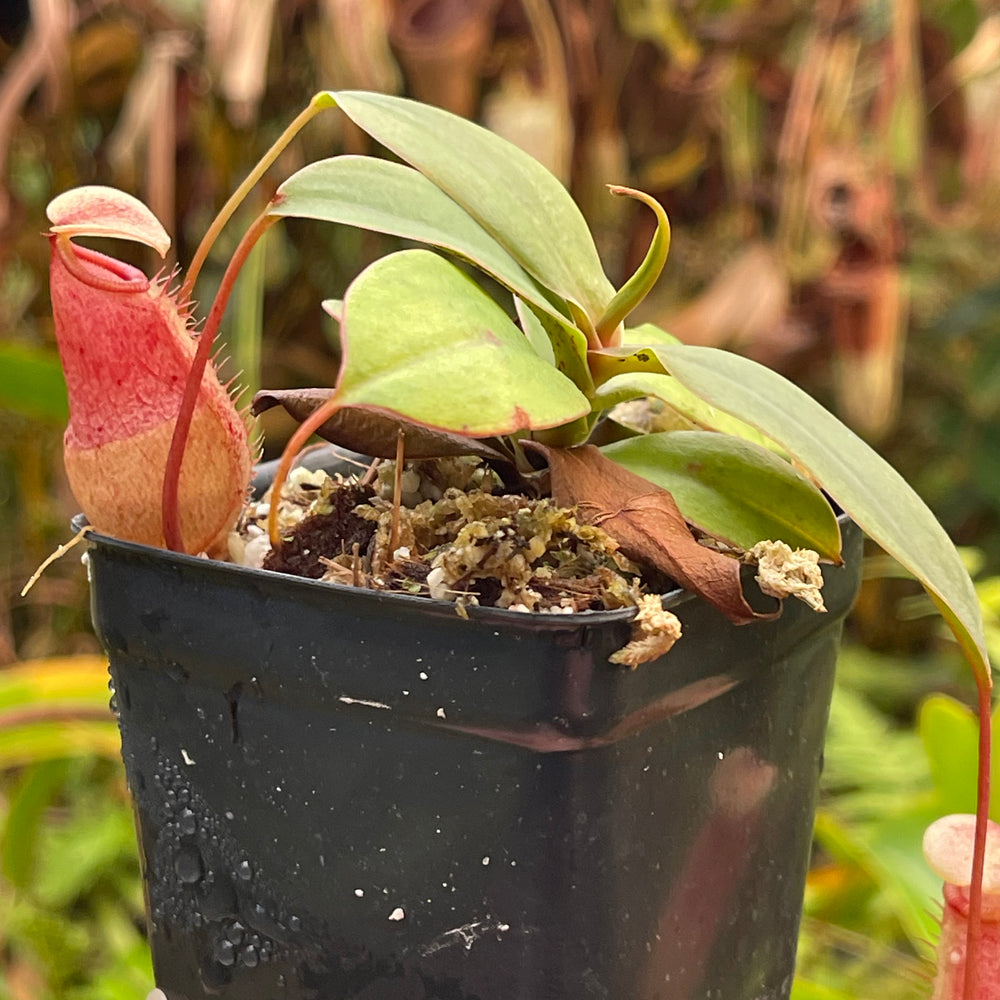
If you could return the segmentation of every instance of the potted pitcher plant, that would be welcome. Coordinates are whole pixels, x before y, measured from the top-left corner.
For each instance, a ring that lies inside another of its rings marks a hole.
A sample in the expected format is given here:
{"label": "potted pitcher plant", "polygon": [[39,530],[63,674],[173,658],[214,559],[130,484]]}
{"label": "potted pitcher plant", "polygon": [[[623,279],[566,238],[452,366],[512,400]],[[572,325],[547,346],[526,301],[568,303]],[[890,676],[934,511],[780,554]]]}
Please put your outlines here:
{"label": "potted pitcher plant", "polygon": [[[83,513],[96,631],[108,653],[144,867],[157,987],[171,1000],[284,998],[754,1000],[788,997],[837,644],[858,583],[864,531],[926,586],[973,668],[988,718],[990,675],[975,591],[949,538],[907,483],[835,417],[781,376],[733,353],[681,344],[663,330],[626,321],[660,275],[670,243],[667,216],[648,194],[612,185],[656,214],[657,228],[645,260],[620,289],[608,281],[581,213],[560,183],[528,155],[474,124],[418,102],[360,91],[318,94],[223,208],[177,287],[80,244],[81,237],[119,236],[166,252],[170,238],[144,204],[116,189],[83,187],[62,194],[49,205],[53,312],[71,401],[65,465]],[[407,244],[367,266],[325,310],[338,322],[342,356],[335,386],[259,393],[253,411],[281,404],[301,422],[266,484],[257,476],[247,421],[210,361],[217,328],[238,271],[261,236],[284,217],[307,217],[391,234]],[[307,121],[335,107],[395,157],[338,156],[309,164],[287,179],[241,240],[201,327],[190,294],[209,247],[243,198]],[[985,815],[970,840],[968,981],[976,988]],[[324,468],[292,466],[315,432],[334,444]]]}

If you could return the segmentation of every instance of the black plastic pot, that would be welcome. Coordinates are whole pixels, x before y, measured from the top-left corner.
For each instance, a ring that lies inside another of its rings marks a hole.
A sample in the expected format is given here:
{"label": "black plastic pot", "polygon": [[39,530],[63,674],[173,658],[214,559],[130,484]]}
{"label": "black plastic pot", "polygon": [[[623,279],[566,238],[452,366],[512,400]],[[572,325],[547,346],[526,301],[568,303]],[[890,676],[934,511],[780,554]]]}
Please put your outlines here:
{"label": "black plastic pot", "polygon": [[685,635],[666,657],[631,672],[608,664],[606,657],[629,639],[628,612],[551,616],[473,609],[467,622],[449,604],[346,588],[173,554],[90,534],[93,623],[108,652],[144,863],[157,984],[171,1000],[342,1000],[689,1000],[775,1000],[789,996],[825,730],[842,619],[856,594],[860,557],[860,533],[843,520],[848,568],[827,571],[825,616],[791,600],[779,621],[735,628],[704,603],[679,592],[671,598]]}

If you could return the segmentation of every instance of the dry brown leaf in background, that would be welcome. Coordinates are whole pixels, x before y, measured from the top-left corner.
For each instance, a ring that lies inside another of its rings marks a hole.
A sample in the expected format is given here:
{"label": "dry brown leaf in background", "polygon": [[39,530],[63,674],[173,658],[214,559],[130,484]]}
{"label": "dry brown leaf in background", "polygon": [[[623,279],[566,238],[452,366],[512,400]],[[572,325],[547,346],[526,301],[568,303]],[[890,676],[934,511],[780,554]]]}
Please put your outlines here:
{"label": "dry brown leaf in background", "polygon": [[[25,104],[39,85],[44,84],[46,108],[51,115],[60,101],[64,68],[68,60],[68,39],[75,21],[75,11],[66,0],[34,0],[32,7],[32,26],[22,45],[6,64],[0,82],[0,176],[6,176],[6,161],[18,117]],[[9,211],[8,195],[4,186],[0,185],[0,230],[6,225]]]}
{"label": "dry brown leaf in background", "polygon": [[763,616],[755,612],[743,596],[739,560],[705,547],[696,540],[669,492],[624,469],[590,445],[571,449],[551,448],[532,442],[528,446],[544,455],[549,464],[553,501],[560,506],[577,506],[579,521],[600,526],[619,543],[625,555],[638,562],[654,566],[677,583],[707,600],[735,623],[742,624]]}
{"label": "dry brown leaf in background", "polygon": [[392,54],[388,39],[390,12],[387,0],[321,0],[320,10],[326,30],[322,49],[317,55],[323,74],[322,85],[330,89],[360,89],[386,93],[399,93],[402,84],[400,70]]}
{"label": "dry brown leaf in background", "polygon": [[443,108],[464,117],[476,117],[483,64],[492,42],[497,0],[402,0],[393,18],[390,29],[390,40],[401,64],[412,95],[419,100]]}
{"label": "dry brown leaf in background", "polygon": [[255,123],[260,102],[265,92],[272,27],[277,0],[206,0],[205,13],[206,48],[209,66],[215,77],[219,91],[227,103],[230,121],[237,127],[248,127]]}
{"label": "dry brown leaf in background", "polygon": [[707,346],[751,347],[759,341],[773,335],[773,331],[784,326],[789,303],[790,285],[788,276],[774,248],[765,243],[753,242],[742,251],[718,275],[699,296],[680,310],[650,318],[686,343]]}
{"label": "dry brown leaf in background", "polygon": [[816,302],[824,316],[833,357],[834,385],[841,413],[850,425],[871,440],[880,438],[893,426],[898,410],[909,298],[897,261],[902,246],[893,179],[887,168],[878,162],[867,162],[857,150],[831,148],[818,153],[810,179],[809,209],[817,229],[827,235],[836,248],[835,257],[815,286]]}
{"label": "dry brown leaf in background", "polygon": [[[176,79],[178,64],[194,53],[193,39],[187,32],[165,31],[157,34],[145,48],[143,63],[130,84],[122,109],[107,145],[108,161],[114,171],[117,183],[130,190],[138,190],[155,215],[173,229],[175,216],[177,122]],[[145,173],[145,183],[138,180]]]}
{"label": "dry brown leaf in background", "polygon": [[502,69],[498,86],[483,99],[482,122],[490,129],[526,151],[545,166],[564,183],[569,183],[573,153],[573,121],[570,108],[566,58],[557,21],[547,0],[519,0],[527,18],[534,49],[529,65],[509,64]]}

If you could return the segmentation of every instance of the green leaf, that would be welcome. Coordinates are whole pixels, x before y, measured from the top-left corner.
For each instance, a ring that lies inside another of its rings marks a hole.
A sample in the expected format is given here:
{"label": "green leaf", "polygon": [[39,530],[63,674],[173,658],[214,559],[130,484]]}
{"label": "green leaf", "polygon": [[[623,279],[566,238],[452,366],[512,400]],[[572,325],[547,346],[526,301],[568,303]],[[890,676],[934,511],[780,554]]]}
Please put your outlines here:
{"label": "green leaf", "polygon": [[55,351],[24,346],[13,343],[2,343],[0,347],[0,408],[27,416],[57,423],[65,423],[69,414],[66,387],[58,355]]}
{"label": "green leaf", "polygon": [[990,683],[990,670],[980,608],[973,584],[951,540],[921,499],[898,473],[854,433],[807,394],[781,376],[748,359],[719,349],[684,345],[665,345],[654,348],[665,365],[680,382],[708,403],[747,422],[783,447],[805,473],[825,489],[868,535],[923,583],[947,621],[980,682]]}
{"label": "green leaf", "polygon": [[519,297],[515,297],[514,305],[518,320],[526,338],[538,356],[551,365],[556,364],[553,346],[544,325],[536,314],[524,300]]}
{"label": "green leaf", "polygon": [[115,720],[99,721],[85,718],[38,720],[22,725],[3,725],[0,729],[0,770],[23,767],[38,762],[74,757],[98,756],[110,759],[118,759],[122,742]]}
{"label": "green leaf", "polygon": [[26,661],[0,670],[0,770],[66,757],[97,755],[117,758],[120,750],[120,737],[116,722],[108,709],[107,664],[103,657],[80,656]]}
{"label": "green leaf", "polygon": [[527,271],[478,222],[423,174],[403,164],[362,156],[341,156],[312,163],[298,171],[281,185],[267,212],[272,216],[299,217],[344,224],[404,238],[446,250],[477,265],[518,296],[545,311],[566,318]]}
{"label": "green leaf", "polygon": [[[976,784],[978,753],[978,723],[975,714],[965,705],[951,697],[941,694],[934,694],[925,699],[919,709],[917,727],[927,755],[937,797],[936,805],[940,815],[976,812]],[[990,817],[996,820],[1000,815],[1000,762],[995,755],[992,761]],[[992,715],[992,736],[994,747],[1000,734],[1000,711]]]}
{"label": "green leaf", "polygon": [[680,343],[679,339],[661,328],[655,324],[647,322],[632,328],[626,328],[623,333],[622,344],[627,345],[646,345],[676,343]]}
{"label": "green leaf", "polygon": [[480,437],[564,424],[590,412],[589,402],[573,383],[537,355],[525,337],[498,305],[455,266],[428,250],[399,251],[375,262],[357,277],[345,295],[342,326],[343,364],[336,392],[343,405],[363,405],[396,413],[435,428]]}
{"label": "green leaf", "polygon": [[80,655],[23,661],[4,668],[0,674],[0,720],[9,713],[45,705],[71,703],[90,708],[94,707],[107,708],[108,698],[108,671],[106,657],[93,655]]}
{"label": "green leaf", "polygon": [[764,448],[731,436],[705,431],[677,431],[639,436],[607,446],[601,450],[625,468],[670,491],[687,520],[710,533],[747,549],[763,539],[780,540],[795,548],[810,548],[826,559],[839,562],[841,542],[837,520],[828,502],[814,485],[793,470],[790,465]]}
{"label": "green leaf", "polygon": [[9,805],[0,840],[3,876],[12,886],[23,888],[29,885],[34,875],[39,851],[39,832],[45,815],[55,797],[65,783],[68,772],[66,760],[51,760],[26,768],[17,778],[9,795]]}
{"label": "green leaf", "polygon": [[793,982],[790,1000],[856,1000],[856,994],[847,992],[802,978],[797,976]]}
{"label": "green leaf", "polygon": [[923,831],[939,816],[930,803],[915,801],[907,810],[881,817],[877,824],[843,824],[830,809],[820,809],[816,815],[815,838],[826,853],[835,859],[857,867],[873,880],[883,895],[883,907],[890,909],[902,926],[911,944],[930,958],[932,947],[929,943],[938,929],[937,919],[932,915],[932,906],[940,894],[940,881],[925,863],[921,848]]}
{"label": "green leaf", "polygon": [[55,909],[64,909],[86,894],[125,857],[133,856],[135,835],[134,820],[128,810],[82,809],[77,810],[68,823],[48,827],[44,845],[47,864],[41,865],[33,888],[34,894],[39,901]]}
{"label": "green leaf", "polygon": [[653,396],[663,401],[688,420],[704,429],[716,431],[742,438],[772,451],[777,451],[773,442],[755,428],[721,410],[711,406],[672,376],[650,372],[631,372],[611,377],[600,386],[593,396],[594,409],[608,409],[621,402],[645,396]]}
{"label": "green leaf", "polygon": [[386,94],[328,91],[323,97],[344,112],[360,128],[418,170],[475,218],[532,276],[558,296],[578,305],[594,324],[615,293],[603,270],[591,233],[577,205],[559,181],[529,154],[484,128],[438,108]]}
{"label": "green leaf", "polygon": [[587,361],[587,341],[585,335],[575,326],[550,314],[535,310],[535,317],[549,340],[555,367],[574,383],[581,391],[588,393],[593,389],[593,383]]}
{"label": "green leaf", "polygon": [[625,195],[638,199],[652,209],[657,219],[657,226],[646,255],[638,268],[615,295],[596,325],[596,332],[602,343],[612,343],[615,332],[621,323],[648,294],[660,276],[669,252],[671,233],[669,221],[663,207],[648,194],[626,187],[612,185],[608,187],[614,195]]}
{"label": "green leaf", "polygon": [[626,374],[667,374],[667,370],[653,349],[651,345],[625,345],[588,351],[588,364],[595,384],[601,385],[610,379]]}

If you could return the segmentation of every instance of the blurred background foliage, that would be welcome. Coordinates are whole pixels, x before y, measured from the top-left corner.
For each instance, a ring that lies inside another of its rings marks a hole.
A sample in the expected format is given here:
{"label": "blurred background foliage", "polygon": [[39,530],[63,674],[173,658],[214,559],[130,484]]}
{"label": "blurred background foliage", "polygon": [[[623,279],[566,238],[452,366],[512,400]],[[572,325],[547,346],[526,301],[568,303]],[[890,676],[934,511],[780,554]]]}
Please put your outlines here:
{"label": "blurred background foliage", "polygon": [[[136,1000],[151,987],[139,869],[102,659],[88,626],[86,576],[73,553],[51,567],[25,599],[18,592],[37,565],[66,537],[74,504],[63,479],[59,449],[67,408],[47,303],[46,202],[77,183],[112,183],[145,199],[176,239],[167,268],[189,261],[200,234],[243,174],[317,89],[353,87],[408,94],[477,119],[528,149],[568,183],[594,229],[610,277],[617,282],[640,260],[650,235],[648,213],[604,190],[608,181],[643,188],[664,201],[675,229],[671,263],[645,315],[688,341],[735,348],[783,371],[837,411],[908,476],[962,546],[976,574],[994,647],[1000,647],[1000,92],[1000,12],[993,0],[76,0],[5,0],[0,10],[0,519],[0,992],[2,1000]],[[967,679],[927,600],[883,556],[872,551],[862,597],[849,624],[832,718],[794,1000],[927,996],[939,887],[919,856],[921,830],[935,815],[972,809],[975,742]],[[338,361],[319,307],[382,247],[372,235],[289,220],[247,272],[224,331],[230,367],[248,387],[333,384]],[[333,114],[319,118],[287,151],[258,195],[258,208],[281,178],[312,157],[369,150],[362,135]],[[234,225],[218,244],[196,292],[207,303],[234,242]],[[265,415],[266,453],[277,451],[289,429],[274,412]]]}

